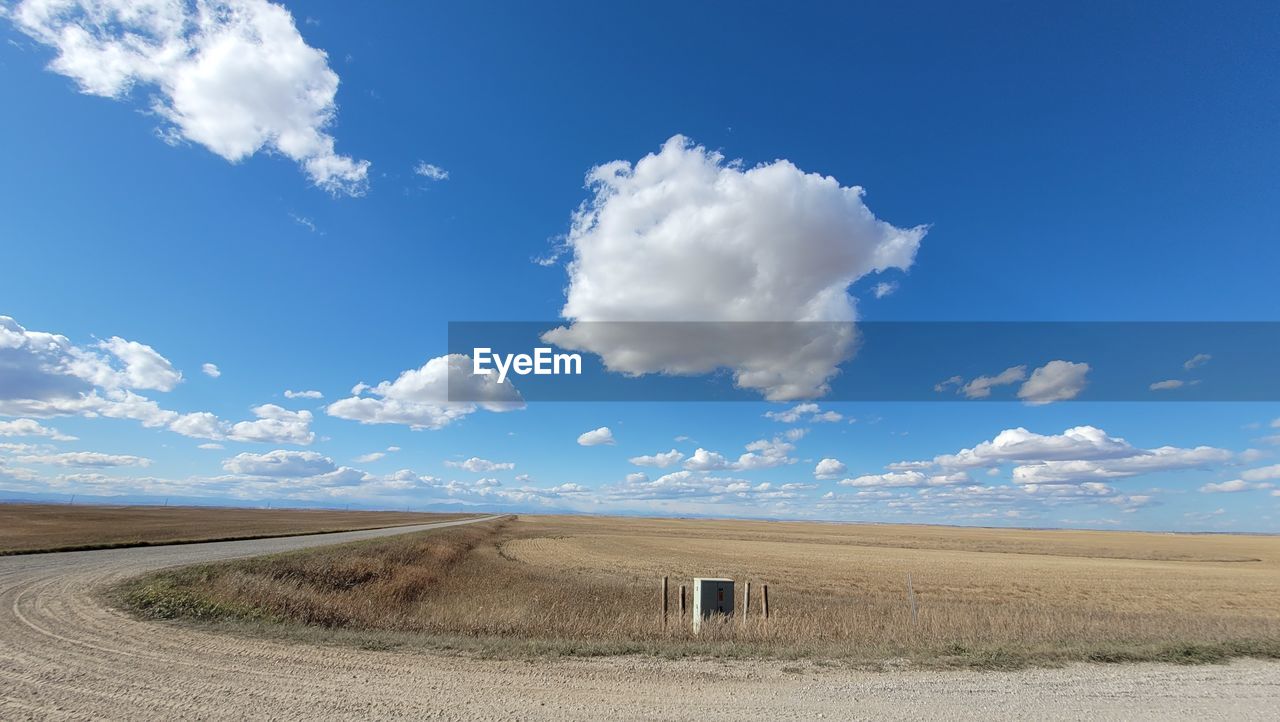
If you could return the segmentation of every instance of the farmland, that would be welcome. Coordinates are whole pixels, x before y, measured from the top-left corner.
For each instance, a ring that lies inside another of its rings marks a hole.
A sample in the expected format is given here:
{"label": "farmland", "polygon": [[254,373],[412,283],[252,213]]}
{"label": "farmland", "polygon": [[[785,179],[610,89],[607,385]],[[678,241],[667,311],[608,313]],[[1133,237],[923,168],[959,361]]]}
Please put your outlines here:
{"label": "farmland", "polygon": [[0,555],[46,551],[71,550],[305,534],[432,522],[458,518],[464,515],[398,512],[291,509],[257,509],[206,507],[119,506],[48,504],[0,504]]}
{"label": "farmland", "polygon": [[[1008,666],[1076,660],[1150,660],[1207,661],[1241,655],[1280,656],[1280,538],[797,523],[525,516],[425,533],[164,572],[132,583],[122,592],[132,606],[149,616],[274,625],[314,639],[356,632],[381,634],[381,643],[460,647],[496,652],[707,654],[731,656],[798,656],[874,662],[902,658],[933,664]],[[754,603],[748,617],[708,626],[696,637],[677,616],[675,588],[696,576],[725,576],[737,579],[740,609],[743,581],[769,585],[773,616],[766,622]],[[664,630],[659,613],[659,578],[671,577],[671,614]]]}

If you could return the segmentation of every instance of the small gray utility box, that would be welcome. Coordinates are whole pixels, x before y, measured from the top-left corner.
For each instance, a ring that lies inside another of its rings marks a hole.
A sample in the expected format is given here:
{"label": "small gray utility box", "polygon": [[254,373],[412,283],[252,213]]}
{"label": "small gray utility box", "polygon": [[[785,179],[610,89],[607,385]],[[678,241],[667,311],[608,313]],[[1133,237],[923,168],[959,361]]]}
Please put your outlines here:
{"label": "small gray utility box", "polygon": [[694,633],[699,632],[702,620],[710,618],[714,615],[722,615],[732,618],[734,610],[734,581],[730,579],[716,578],[694,578],[693,583],[693,606],[692,611]]}

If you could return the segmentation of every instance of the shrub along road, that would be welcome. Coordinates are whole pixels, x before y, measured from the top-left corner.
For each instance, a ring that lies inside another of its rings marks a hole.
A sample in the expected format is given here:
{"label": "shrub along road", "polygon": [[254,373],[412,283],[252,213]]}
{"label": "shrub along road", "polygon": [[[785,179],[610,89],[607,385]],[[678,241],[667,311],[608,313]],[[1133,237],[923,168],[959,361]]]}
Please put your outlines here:
{"label": "shrub along road", "polygon": [[327,535],[49,554],[0,558],[0,719],[350,718],[539,719],[657,718],[670,719],[788,719],[889,717],[923,719],[985,718],[1268,719],[1280,705],[1280,663],[1245,660],[1226,665],[1088,665],[1012,672],[928,671],[866,672],[788,661],[663,660],[647,657],[498,660],[251,639],[177,625],[140,621],[104,605],[96,592],[119,580],[165,567],[270,553],[475,522],[483,519]]}

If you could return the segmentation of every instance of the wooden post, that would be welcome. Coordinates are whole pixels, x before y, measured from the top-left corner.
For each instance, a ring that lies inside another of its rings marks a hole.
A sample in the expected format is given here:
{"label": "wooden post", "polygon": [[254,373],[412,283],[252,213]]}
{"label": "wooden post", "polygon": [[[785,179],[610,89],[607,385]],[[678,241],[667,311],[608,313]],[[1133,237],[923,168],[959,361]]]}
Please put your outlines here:
{"label": "wooden post", "polygon": [[770,613],[769,602],[769,588],[767,584],[763,584],[762,587],[762,607],[763,617],[766,622],[769,618]]}
{"label": "wooden post", "polygon": [[682,623],[686,612],[686,585],[679,585],[679,617]]}
{"label": "wooden post", "polygon": [[743,620],[746,621],[749,615],[751,591],[751,584],[748,580],[744,586],[743,609]]}
{"label": "wooden post", "polygon": [[668,606],[668,577],[663,575],[661,585],[661,600],[662,626],[664,630],[667,626]]}

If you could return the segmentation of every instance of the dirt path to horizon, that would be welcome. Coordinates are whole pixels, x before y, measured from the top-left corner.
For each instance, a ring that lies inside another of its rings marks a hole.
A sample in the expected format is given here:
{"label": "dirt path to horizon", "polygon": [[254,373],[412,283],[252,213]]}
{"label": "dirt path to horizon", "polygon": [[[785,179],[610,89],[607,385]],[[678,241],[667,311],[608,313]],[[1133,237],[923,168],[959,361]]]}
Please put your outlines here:
{"label": "dirt path to horizon", "polygon": [[253,639],[137,620],[104,606],[94,595],[103,585],[162,567],[276,552],[477,521],[466,521],[315,536],[6,557],[0,558],[0,719],[382,719],[857,719],[880,718],[917,719],[1272,719],[1280,705],[1280,663],[1253,661],[1211,666],[1132,665],[1083,665],[1060,669],[1007,672],[862,672],[783,661],[662,660],[645,657],[555,659],[542,661],[488,660],[414,652],[384,652]]}

